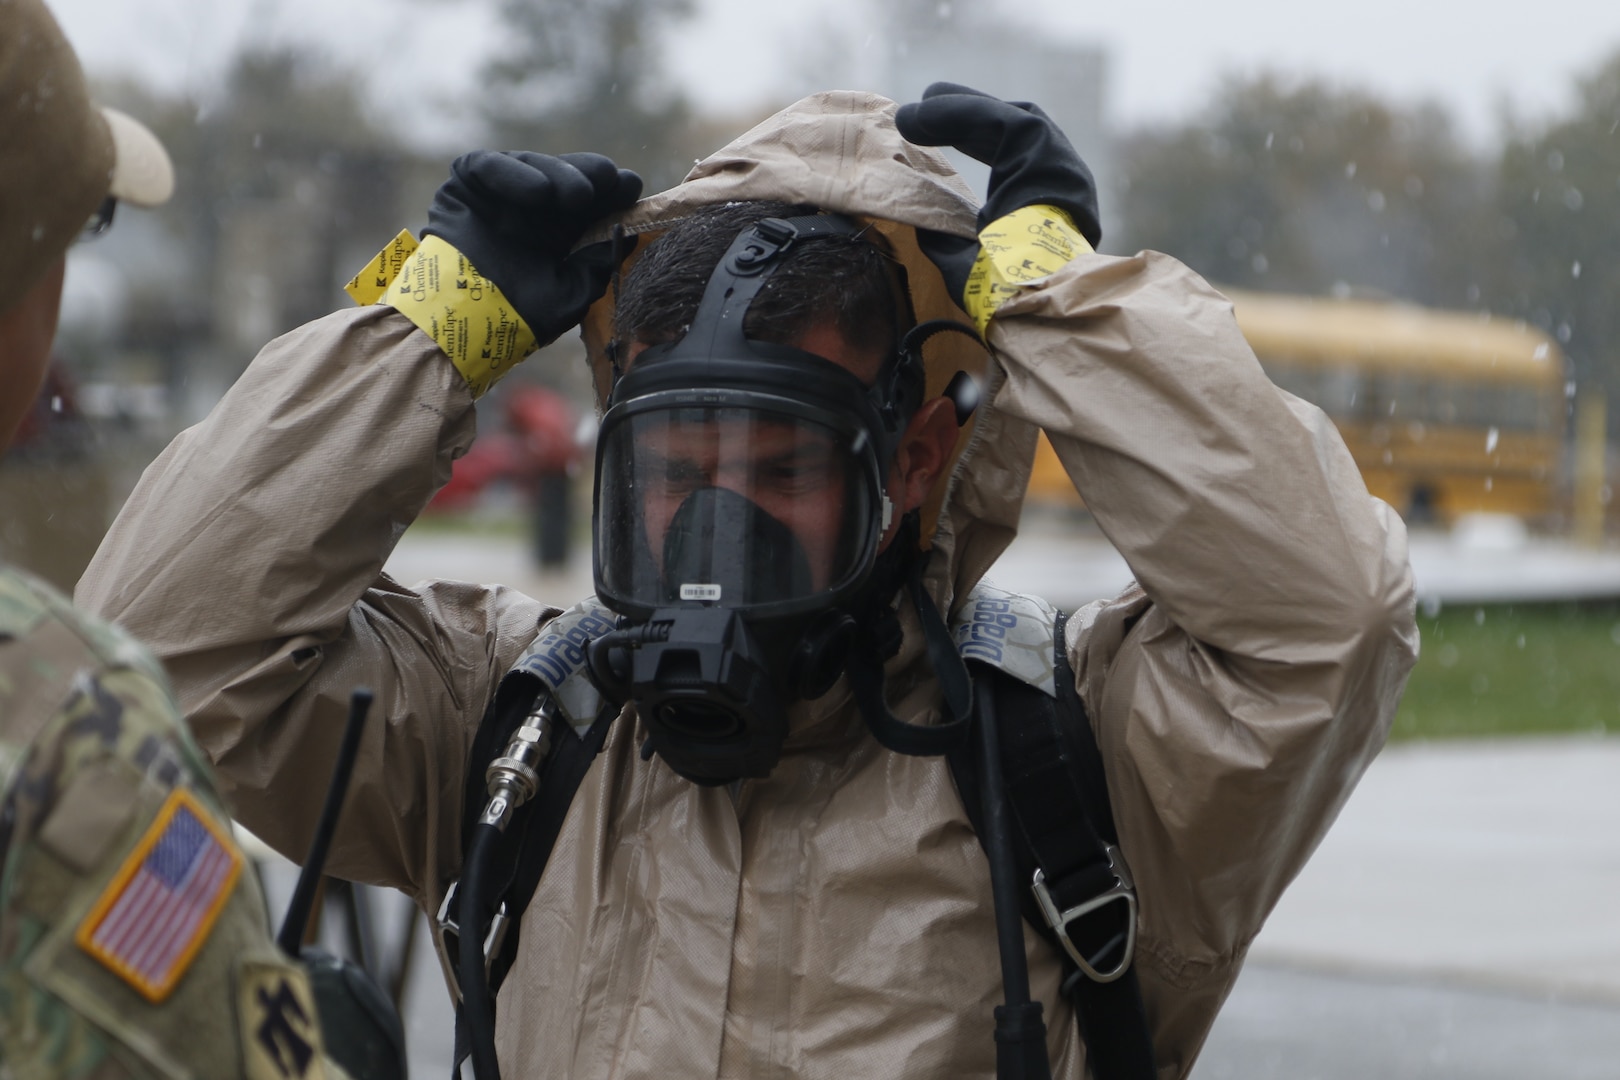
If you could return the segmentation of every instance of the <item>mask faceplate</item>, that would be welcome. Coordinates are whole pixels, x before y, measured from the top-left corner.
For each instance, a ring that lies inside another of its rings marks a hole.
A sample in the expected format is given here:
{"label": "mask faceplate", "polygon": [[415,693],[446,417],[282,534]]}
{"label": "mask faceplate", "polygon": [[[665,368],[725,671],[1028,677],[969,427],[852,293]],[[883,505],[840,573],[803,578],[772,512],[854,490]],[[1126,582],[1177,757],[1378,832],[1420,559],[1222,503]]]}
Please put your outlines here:
{"label": "mask faceplate", "polygon": [[759,616],[781,615],[838,604],[864,577],[877,542],[881,500],[876,461],[864,433],[845,419],[767,395],[733,391],[705,393],[705,398],[725,397],[726,404],[692,405],[684,394],[666,393],[639,399],[603,428],[599,441],[596,554],[598,595],[611,606],[632,618],[671,604],[717,605]]}
{"label": "mask faceplate", "polygon": [[780,756],[790,702],[823,694],[842,671],[855,625],[849,614],[873,566],[887,517],[882,479],[921,393],[921,364],[910,353],[893,355],[870,387],[839,364],[797,348],[748,340],[741,331],[749,307],[789,246],[829,236],[856,236],[863,227],[839,215],[764,220],[741,232],[715,270],[685,338],[645,350],[614,388],[598,439],[594,526],[594,567],[598,597],[635,631],[610,638],[594,653],[593,668],[610,691],[634,700],[649,730],[649,746],[682,774],[705,784],[767,774]]}

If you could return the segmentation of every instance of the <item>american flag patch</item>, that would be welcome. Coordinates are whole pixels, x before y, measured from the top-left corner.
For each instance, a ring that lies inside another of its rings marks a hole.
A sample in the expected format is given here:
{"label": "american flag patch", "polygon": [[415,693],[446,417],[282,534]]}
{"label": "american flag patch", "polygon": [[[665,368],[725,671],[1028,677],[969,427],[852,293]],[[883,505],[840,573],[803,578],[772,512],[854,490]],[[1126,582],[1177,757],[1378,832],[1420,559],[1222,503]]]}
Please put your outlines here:
{"label": "american flag patch", "polygon": [[190,792],[176,787],[165,802],[158,815],[77,930],[76,942],[154,1003],[165,999],[201,948],[230,895],[242,868],[242,854]]}

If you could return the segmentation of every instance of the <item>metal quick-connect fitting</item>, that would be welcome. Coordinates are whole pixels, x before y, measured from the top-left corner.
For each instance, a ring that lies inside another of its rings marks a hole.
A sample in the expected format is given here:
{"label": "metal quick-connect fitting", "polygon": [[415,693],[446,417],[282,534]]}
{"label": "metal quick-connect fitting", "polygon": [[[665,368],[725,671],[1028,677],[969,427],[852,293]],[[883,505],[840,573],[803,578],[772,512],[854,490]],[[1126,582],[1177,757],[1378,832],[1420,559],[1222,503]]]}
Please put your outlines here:
{"label": "metal quick-connect fitting", "polygon": [[491,824],[503,832],[515,811],[533,797],[539,786],[539,772],[554,745],[557,724],[562,722],[556,700],[548,693],[543,693],[514,735],[504,754],[491,762],[486,771],[487,788],[491,797],[480,819],[480,824]]}

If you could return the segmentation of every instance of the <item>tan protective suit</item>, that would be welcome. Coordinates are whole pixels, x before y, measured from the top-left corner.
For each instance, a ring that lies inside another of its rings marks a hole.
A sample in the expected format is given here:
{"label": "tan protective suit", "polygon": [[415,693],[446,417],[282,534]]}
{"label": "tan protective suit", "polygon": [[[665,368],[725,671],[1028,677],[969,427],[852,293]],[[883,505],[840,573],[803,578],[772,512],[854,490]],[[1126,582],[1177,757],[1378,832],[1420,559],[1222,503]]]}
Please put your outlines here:
{"label": "tan protective suit", "polygon": [[[1122,844],[1141,897],[1137,961],[1163,1078],[1185,1076],[1261,922],[1319,840],[1384,738],[1417,646],[1404,529],[1392,510],[1371,498],[1330,421],[1268,383],[1220,294],[1171,258],[1148,252],[1132,258],[1084,256],[1006,305],[990,327],[992,395],[967,434],[937,518],[930,583],[943,608],[975,582],[1012,537],[1038,426],[1046,430],[1097,520],[1131,565],[1141,586],[1081,610],[1069,623],[1068,648],[1104,759]],[[463,381],[425,335],[388,307],[338,312],[271,343],[205,422],[181,435],[147,472],[80,586],[79,601],[142,636],[162,657],[246,824],[284,852],[303,851],[355,683],[372,685],[379,697],[332,860],[337,872],[406,889],[431,911],[458,870],[461,797],[467,748],[497,681],[555,610],[504,588],[439,581],[406,588],[379,573],[391,547],[474,437],[473,407]],[[796,713],[788,750],[770,778],[701,789],[636,754],[645,732],[623,717],[583,786],[525,918],[518,960],[499,997],[499,1050],[507,1077],[991,1076],[991,1011],[1001,995],[987,867],[942,760],[894,756],[867,735],[842,684]],[[973,234],[974,202],[941,156],[900,140],[889,101],[838,92],[802,101],[699,165],[682,186],[644,201],[624,219],[633,232],[652,231],[693,205],[758,196],[800,200],[881,220],[906,261],[919,319],[957,313],[907,225]],[[1034,992],[1046,1002],[1055,1076],[1081,1078],[1086,1057],[1048,945],[1026,929]],[[887,670],[890,705],[903,720],[927,722],[940,699],[908,604],[906,644]]]}

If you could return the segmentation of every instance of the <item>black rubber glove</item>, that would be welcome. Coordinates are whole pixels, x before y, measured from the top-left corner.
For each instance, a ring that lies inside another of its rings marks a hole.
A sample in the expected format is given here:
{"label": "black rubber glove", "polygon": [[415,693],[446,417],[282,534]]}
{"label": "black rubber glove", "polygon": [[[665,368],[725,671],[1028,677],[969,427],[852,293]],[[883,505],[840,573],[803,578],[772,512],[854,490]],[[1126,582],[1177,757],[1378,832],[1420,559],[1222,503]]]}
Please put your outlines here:
{"label": "black rubber glove", "polygon": [[[896,116],[896,128],[907,141],[923,146],[950,146],[991,167],[987,196],[977,219],[977,230],[1022,207],[1040,204],[1064,209],[1094,249],[1101,237],[1096,186],[1092,174],[1060,129],[1038,106],[1023,102],[1007,102],[958,84],[938,82],[926,88],[922,101],[901,106]],[[954,296],[960,300],[980,248],[978,241],[919,229],[919,245],[941,271]]]}
{"label": "black rubber glove", "polygon": [[437,235],[457,249],[483,277],[494,283],[532,330],[539,345],[548,344],[580,322],[589,306],[604,293],[612,274],[626,252],[610,241],[569,253],[581,236],[604,217],[631,207],[641,194],[642,180],[635,172],[619,169],[603,155],[584,153],[550,156],[526,151],[504,152],[481,150],[456,158],[450,177],[434,195],[424,235]]}

